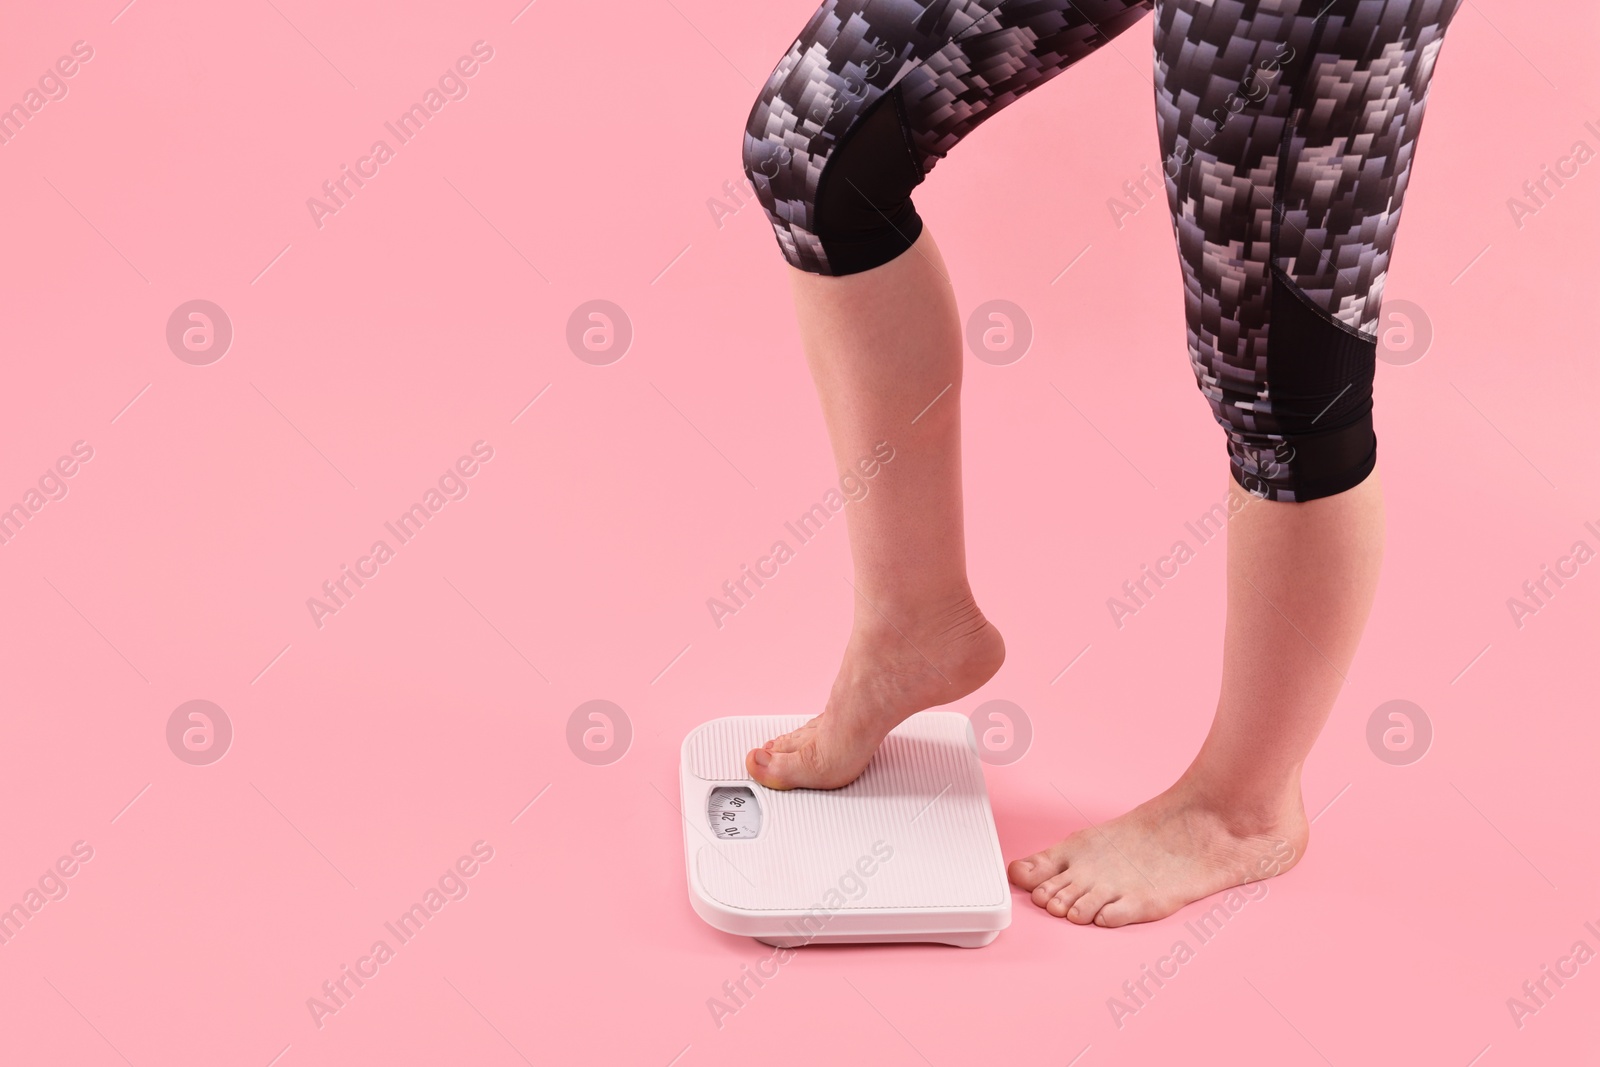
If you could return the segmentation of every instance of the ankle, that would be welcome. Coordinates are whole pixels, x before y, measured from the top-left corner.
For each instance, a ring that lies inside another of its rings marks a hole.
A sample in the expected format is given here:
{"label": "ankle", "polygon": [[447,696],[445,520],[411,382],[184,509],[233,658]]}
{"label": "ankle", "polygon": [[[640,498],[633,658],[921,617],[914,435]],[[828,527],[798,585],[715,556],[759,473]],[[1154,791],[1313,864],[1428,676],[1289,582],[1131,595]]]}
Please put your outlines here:
{"label": "ankle", "polygon": [[908,635],[964,635],[980,630],[988,623],[965,581],[954,587],[911,594],[897,591],[883,594],[869,594],[863,589],[857,597],[851,638],[869,647],[902,643]]}
{"label": "ankle", "polygon": [[1192,805],[1217,818],[1231,835],[1237,837],[1269,836],[1298,830],[1304,819],[1298,769],[1290,776],[1264,780],[1241,780],[1236,777],[1213,777],[1192,766],[1172,789]]}

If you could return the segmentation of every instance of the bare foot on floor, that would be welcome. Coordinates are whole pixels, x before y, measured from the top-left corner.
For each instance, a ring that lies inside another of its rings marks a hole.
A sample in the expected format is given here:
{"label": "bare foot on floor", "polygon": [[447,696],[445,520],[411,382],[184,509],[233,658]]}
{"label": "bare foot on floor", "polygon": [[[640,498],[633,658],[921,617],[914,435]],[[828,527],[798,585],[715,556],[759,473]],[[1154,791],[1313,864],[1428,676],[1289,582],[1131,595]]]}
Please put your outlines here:
{"label": "bare foot on floor", "polygon": [[1304,851],[1310,833],[1297,785],[1271,815],[1245,817],[1205,802],[1196,790],[1183,781],[1117,819],[1077,831],[1054,846],[1008,865],[1010,882],[1031,893],[1033,902],[1051,914],[1077,923],[1113,927],[1159,919],[1200,898],[1249,882],[1283,873],[1295,865]]}
{"label": "bare foot on floor", "polygon": [[879,617],[857,621],[824,712],[794,732],[775,739],[747,754],[746,767],[752,778],[771,789],[839,788],[857,779],[888,732],[915,712],[954,701],[975,691],[996,673],[1004,660],[1004,642],[998,630],[988,622],[969,595],[950,608],[894,626]]}

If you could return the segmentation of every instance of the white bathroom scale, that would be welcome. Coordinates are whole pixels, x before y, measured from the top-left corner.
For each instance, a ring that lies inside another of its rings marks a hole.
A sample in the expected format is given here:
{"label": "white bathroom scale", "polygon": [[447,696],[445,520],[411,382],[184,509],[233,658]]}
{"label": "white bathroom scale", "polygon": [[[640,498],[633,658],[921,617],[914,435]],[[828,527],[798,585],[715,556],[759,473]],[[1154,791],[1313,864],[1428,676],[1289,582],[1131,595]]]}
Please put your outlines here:
{"label": "white bathroom scale", "polygon": [[1012,901],[970,720],[955,712],[917,713],[890,733],[860,778],[840,790],[770,790],[747,777],[745,753],[808,722],[807,716],[726,717],[707,722],[689,733],[681,748],[680,785],[689,894],[694,911],[714,928],[786,949],[809,944],[932,942],[973,948],[989,944],[1010,921]]}

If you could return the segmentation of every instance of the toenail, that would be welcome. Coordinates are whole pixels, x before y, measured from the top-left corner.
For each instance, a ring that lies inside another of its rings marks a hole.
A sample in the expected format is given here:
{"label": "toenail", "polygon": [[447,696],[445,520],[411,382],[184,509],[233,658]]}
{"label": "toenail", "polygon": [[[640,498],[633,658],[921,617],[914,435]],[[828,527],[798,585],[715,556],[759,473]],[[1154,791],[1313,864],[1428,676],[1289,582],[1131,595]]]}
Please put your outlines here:
{"label": "toenail", "polygon": [[771,753],[764,749],[757,749],[753,754],[753,761],[757,767],[765,768],[770,764],[772,757]]}

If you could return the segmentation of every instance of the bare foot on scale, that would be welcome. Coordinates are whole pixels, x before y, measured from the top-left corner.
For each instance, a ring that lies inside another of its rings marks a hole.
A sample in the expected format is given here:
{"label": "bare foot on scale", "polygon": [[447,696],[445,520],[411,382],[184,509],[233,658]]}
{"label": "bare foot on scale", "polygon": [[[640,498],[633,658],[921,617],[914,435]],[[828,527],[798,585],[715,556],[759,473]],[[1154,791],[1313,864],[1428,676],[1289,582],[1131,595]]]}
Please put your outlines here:
{"label": "bare foot on scale", "polygon": [[876,614],[857,620],[824,712],[800,728],[747,753],[746,768],[753,779],[772,789],[843,787],[858,778],[889,731],[916,712],[957,700],[975,691],[997,672],[1005,657],[1004,642],[998,630],[987,621],[969,594],[947,607],[919,613],[896,612],[899,628]]}

